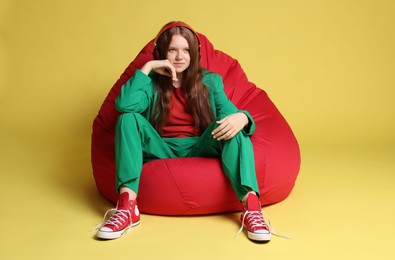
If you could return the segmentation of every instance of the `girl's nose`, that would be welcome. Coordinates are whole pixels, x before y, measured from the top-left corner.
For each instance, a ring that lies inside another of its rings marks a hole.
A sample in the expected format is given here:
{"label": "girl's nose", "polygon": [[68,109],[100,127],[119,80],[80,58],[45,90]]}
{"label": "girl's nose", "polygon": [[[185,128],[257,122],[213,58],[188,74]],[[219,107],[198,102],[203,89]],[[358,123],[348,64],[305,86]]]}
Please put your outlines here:
{"label": "girl's nose", "polygon": [[182,59],[183,55],[182,57],[182,51],[178,51],[176,57],[176,59],[179,59],[177,60]]}

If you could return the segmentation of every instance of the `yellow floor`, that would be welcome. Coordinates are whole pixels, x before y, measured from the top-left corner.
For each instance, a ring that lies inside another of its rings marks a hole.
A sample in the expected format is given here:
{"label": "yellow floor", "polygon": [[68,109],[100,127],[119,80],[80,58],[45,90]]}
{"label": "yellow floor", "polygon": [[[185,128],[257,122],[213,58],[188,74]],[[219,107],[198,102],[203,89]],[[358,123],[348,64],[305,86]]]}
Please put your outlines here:
{"label": "yellow floor", "polygon": [[97,241],[89,230],[101,221],[103,213],[112,206],[98,195],[91,173],[89,157],[89,141],[71,142],[69,146],[56,146],[56,141],[50,145],[38,141],[10,139],[3,140],[0,155],[3,159],[1,179],[2,188],[0,192],[2,211],[0,218],[3,233],[0,246],[0,259],[58,259],[108,259],[115,256],[127,259],[243,259],[253,257],[264,259],[394,259],[395,253],[393,246],[395,229],[393,225],[395,189],[395,151],[390,149],[346,148],[327,149],[310,147],[302,149],[303,164],[295,189],[288,199],[281,203],[264,208],[278,233],[292,236],[292,240],[275,237],[267,244],[256,244],[249,241],[244,233],[234,239],[239,227],[238,213],[210,216],[188,217],[168,217],[143,215],[141,225],[132,230],[128,236],[112,241]]}

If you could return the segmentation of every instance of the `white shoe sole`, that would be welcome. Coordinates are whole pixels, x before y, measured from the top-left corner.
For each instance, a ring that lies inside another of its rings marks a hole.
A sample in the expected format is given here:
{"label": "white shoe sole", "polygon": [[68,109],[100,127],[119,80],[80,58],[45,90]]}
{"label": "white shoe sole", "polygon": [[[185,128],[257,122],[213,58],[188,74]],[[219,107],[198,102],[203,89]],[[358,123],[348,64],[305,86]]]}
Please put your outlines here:
{"label": "white shoe sole", "polygon": [[248,230],[248,238],[252,240],[257,241],[265,242],[270,241],[272,236],[271,233],[263,233],[265,234],[260,233],[256,233],[250,232]]}
{"label": "white shoe sole", "polygon": [[[112,231],[102,231],[98,230],[97,233],[97,238],[104,239],[115,239],[121,237],[123,234],[127,229],[126,227],[125,229],[116,232]],[[140,221],[137,222],[133,223],[132,224],[132,228],[140,224]]]}

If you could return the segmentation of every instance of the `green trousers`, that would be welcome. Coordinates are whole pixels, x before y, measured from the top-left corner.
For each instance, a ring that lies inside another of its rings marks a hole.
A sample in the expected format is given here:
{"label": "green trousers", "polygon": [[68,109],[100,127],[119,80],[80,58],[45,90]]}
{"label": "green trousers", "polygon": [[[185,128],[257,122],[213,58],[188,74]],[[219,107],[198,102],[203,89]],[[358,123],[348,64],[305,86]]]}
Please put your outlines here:
{"label": "green trousers", "polygon": [[249,190],[253,190],[259,195],[259,191],[255,171],[253,147],[249,137],[242,130],[231,139],[218,141],[212,137],[211,133],[218,125],[214,122],[205,130],[201,136],[181,138],[162,138],[148,121],[141,114],[135,113],[122,113],[117,120],[115,139],[116,177],[117,192],[122,185],[129,188],[138,193],[139,184],[143,163],[157,159],[164,158],[195,157],[220,157],[222,161],[222,167],[225,174],[229,180],[239,200],[243,198]]}

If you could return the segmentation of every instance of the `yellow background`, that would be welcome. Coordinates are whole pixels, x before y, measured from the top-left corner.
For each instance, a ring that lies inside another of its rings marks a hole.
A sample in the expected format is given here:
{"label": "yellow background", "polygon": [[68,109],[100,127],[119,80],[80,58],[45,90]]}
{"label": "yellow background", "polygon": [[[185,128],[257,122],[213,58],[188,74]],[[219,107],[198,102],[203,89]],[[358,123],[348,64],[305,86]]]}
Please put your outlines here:
{"label": "yellow background", "polygon": [[[0,259],[100,259],[127,257],[131,259],[239,259],[260,257],[267,259],[391,259],[395,257],[394,243],[395,125],[395,2],[389,0],[277,1],[255,0],[192,1],[76,0],[1,0],[0,5],[0,227]],[[92,122],[109,90],[129,63],[164,24],[172,20],[183,20],[207,36],[217,48],[238,59],[251,81],[266,90],[292,127],[300,143],[302,154],[302,168],[294,191],[286,201],[265,208],[278,232],[293,236],[293,241],[275,238],[268,244],[253,244],[243,234],[234,240],[238,227],[238,214],[181,218],[144,215],[141,225],[124,238],[109,242],[95,241],[93,232],[86,232],[100,221],[105,211],[112,206],[98,195],[91,172],[90,159],[90,139]]]}

